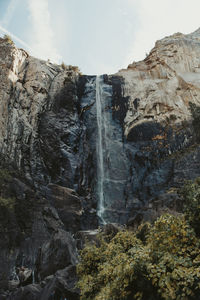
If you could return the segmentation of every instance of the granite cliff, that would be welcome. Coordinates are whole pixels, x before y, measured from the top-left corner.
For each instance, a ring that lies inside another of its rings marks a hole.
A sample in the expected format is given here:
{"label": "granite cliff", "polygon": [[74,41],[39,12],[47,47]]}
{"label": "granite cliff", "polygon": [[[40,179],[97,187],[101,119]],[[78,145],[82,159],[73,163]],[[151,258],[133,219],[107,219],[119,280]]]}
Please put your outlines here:
{"label": "granite cliff", "polygon": [[34,58],[5,39],[0,39],[0,171],[0,193],[0,299],[78,299],[78,290],[73,288],[76,280],[75,268],[78,258],[77,249],[80,245],[83,236],[103,223],[116,223],[135,226],[143,220],[152,220],[165,210],[181,210],[182,203],[177,191],[186,179],[193,179],[200,175],[200,152],[198,126],[200,99],[200,29],[187,35],[178,33],[160,40],[144,60],[130,64],[126,70],[121,70],[113,75],[102,75],[99,80],[94,76],[81,75],[76,67],[64,65],[60,66]]}

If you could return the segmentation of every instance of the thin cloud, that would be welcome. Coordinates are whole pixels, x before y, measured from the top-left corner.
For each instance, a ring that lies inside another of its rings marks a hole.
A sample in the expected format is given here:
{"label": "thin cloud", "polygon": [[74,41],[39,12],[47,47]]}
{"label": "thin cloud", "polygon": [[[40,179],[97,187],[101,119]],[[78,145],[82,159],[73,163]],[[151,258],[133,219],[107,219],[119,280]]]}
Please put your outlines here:
{"label": "thin cloud", "polygon": [[20,0],[11,0],[8,5],[7,9],[2,21],[1,20],[1,25],[5,27],[9,27],[8,26],[12,18],[16,7],[19,1]]}
{"label": "thin cloud", "polygon": [[31,52],[32,55],[34,55],[34,52],[30,46],[22,40],[12,33],[6,29],[4,27],[0,26],[0,31],[1,31],[6,34],[10,36],[13,40],[17,42],[24,47],[25,47],[26,50]]}
{"label": "thin cloud", "polygon": [[30,34],[30,42],[35,53],[41,58],[46,59],[50,59],[54,62],[58,63],[61,62],[61,57],[57,50],[55,45],[54,42],[54,33],[51,27],[50,16],[48,4],[48,0],[28,0],[28,6],[30,14],[30,18],[32,23],[33,30]]}
{"label": "thin cloud", "polygon": [[138,16],[139,24],[137,31],[128,55],[125,60],[126,64],[130,63],[134,60],[135,61],[141,60],[145,58],[145,53],[149,53],[150,50],[154,47],[156,40],[158,40],[177,32],[188,33],[196,30],[200,25],[199,18],[200,4],[199,0],[170,0],[166,1],[154,0],[129,0],[129,3],[133,5]]}

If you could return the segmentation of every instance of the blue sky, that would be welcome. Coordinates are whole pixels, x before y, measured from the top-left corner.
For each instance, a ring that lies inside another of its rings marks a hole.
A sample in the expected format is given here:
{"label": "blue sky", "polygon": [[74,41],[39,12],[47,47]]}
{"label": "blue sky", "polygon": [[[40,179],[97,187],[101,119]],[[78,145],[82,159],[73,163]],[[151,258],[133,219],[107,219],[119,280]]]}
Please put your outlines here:
{"label": "blue sky", "polygon": [[0,0],[0,36],[7,32],[11,35],[17,46],[27,49],[30,54],[43,59],[49,59],[53,62],[60,63],[63,61],[67,64],[78,65],[81,70],[84,74],[93,74],[114,73],[122,68],[126,68],[129,63],[143,59],[154,45],[155,41],[168,35],[178,32],[189,33],[200,27],[200,20],[199,16],[200,8],[200,0],[154,0]]}

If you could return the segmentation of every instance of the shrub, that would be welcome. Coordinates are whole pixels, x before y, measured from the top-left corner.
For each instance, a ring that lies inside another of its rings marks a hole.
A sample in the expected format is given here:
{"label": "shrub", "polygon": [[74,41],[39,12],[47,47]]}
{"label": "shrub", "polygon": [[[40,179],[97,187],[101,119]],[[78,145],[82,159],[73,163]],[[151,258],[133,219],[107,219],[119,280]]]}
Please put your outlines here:
{"label": "shrub", "polygon": [[200,177],[198,177],[194,182],[190,181],[187,181],[183,188],[180,191],[180,195],[182,196],[183,202],[183,210],[185,214],[186,218],[189,222],[191,226],[195,231],[198,236],[200,236]]}
{"label": "shrub", "polygon": [[10,181],[12,178],[9,171],[6,169],[0,169],[0,195],[2,195],[4,189]]}
{"label": "shrub", "polygon": [[12,211],[14,208],[16,200],[12,197],[11,196],[9,185],[12,179],[12,176],[10,171],[6,169],[0,169],[0,209],[5,208],[9,211]]}
{"label": "shrub", "polygon": [[139,225],[136,233],[136,237],[140,239],[143,243],[146,243],[146,239],[147,241],[148,234],[151,228],[151,224],[147,222],[143,223]]}
{"label": "shrub", "polygon": [[78,66],[67,65],[63,62],[62,61],[61,66],[63,70],[72,71],[80,73],[80,70]]}
{"label": "shrub", "polygon": [[[150,300],[195,299],[196,294],[200,292],[200,259],[199,242],[193,230],[189,225],[183,215],[176,217],[168,214],[160,217],[153,225],[146,225],[141,228],[135,233],[128,231],[122,231],[118,233],[110,241],[101,237],[98,245],[94,244],[87,244],[81,253],[81,259],[77,269],[79,277],[79,281],[78,285],[81,291],[81,300],[127,300],[131,299]],[[142,236],[142,241],[138,238]]]}
{"label": "shrub", "polygon": [[14,44],[14,43],[12,39],[9,35],[5,34],[4,36],[4,40],[7,40],[5,41],[12,45]]}
{"label": "shrub", "polygon": [[190,110],[192,115],[193,121],[192,119],[192,123],[196,137],[198,142],[200,141],[200,107],[195,104],[190,102],[189,104],[190,106]]}
{"label": "shrub", "polygon": [[67,66],[63,61],[61,64],[61,66],[63,70],[67,70],[68,67]]}
{"label": "shrub", "polygon": [[75,72],[81,73],[80,72],[79,67],[78,66],[74,66],[70,65],[69,68],[71,70]]}
{"label": "shrub", "polygon": [[148,253],[146,253],[141,241],[131,232],[126,231],[117,233],[115,237],[109,242],[105,242],[105,239],[100,239],[100,246],[89,244],[81,251],[81,262],[78,266],[77,270],[80,277],[79,286],[81,290],[81,299],[96,300],[105,299],[126,299],[131,295],[131,291],[134,290],[136,295],[137,291],[142,292],[139,287],[144,288],[140,281],[138,288],[132,286],[133,283],[139,272],[144,281],[147,281],[145,277],[144,265],[145,257],[148,259]]}
{"label": "shrub", "polygon": [[147,240],[147,246],[149,249],[149,254],[151,258],[151,262],[147,267],[149,274],[149,278],[161,297],[161,299],[169,300],[174,299],[192,299],[195,295],[195,289],[200,291],[200,286],[199,282],[200,278],[200,260],[199,242],[193,230],[189,225],[183,216],[176,217],[171,215],[164,215],[159,218],[152,227]]}
{"label": "shrub", "polygon": [[5,169],[0,169],[0,181],[2,181],[6,180],[10,181],[11,177],[9,170]]}
{"label": "shrub", "polygon": [[6,198],[0,197],[0,207],[3,208],[7,209],[9,211],[13,211],[15,206],[15,199],[13,198]]}

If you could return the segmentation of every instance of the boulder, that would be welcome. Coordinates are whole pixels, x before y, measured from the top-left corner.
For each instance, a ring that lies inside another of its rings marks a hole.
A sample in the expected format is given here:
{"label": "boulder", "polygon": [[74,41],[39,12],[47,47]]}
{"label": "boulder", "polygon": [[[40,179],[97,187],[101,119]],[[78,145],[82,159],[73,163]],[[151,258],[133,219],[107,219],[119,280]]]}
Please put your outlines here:
{"label": "boulder", "polygon": [[70,265],[75,265],[78,261],[78,259],[75,240],[72,238],[71,234],[63,230],[59,230],[56,234],[53,235],[51,239],[44,244],[41,248],[39,252],[36,264],[37,268],[36,272],[39,279],[44,279],[46,276],[54,274],[57,270],[62,269]]}
{"label": "boulder", "polygon": [[38,300],[41,292],[41,286],[38,284],[29,284],[31,285],[26,285],[28,286],[18,288],[16,291],[8,295],[7,294],[7,298],[3,298],[3,296],[0,296],[0,300],[6,299],[7,300]]}
{"label": "boulder", "polygon": [[59,299],[78,300],[79,298],[79,290],[75,287],[76,281],[77,283],[76,267],[71,265],[63,269],[56,272],[52,279],[48,280],[47,281],[38,299],[41,300],[47,300],[56,299],[61,300]]}
{"label": "boulder", "polygon": [[75,232],[81,229],[81,220],[82,212],[83,212],[81,200],[74,190],[59,185],[53,184],[49,184],[48,187],[50,188],[51,192],[51,199],[57,211],[60,218],[65,226],[65,229],[72,232]]}

